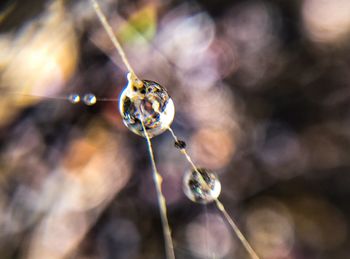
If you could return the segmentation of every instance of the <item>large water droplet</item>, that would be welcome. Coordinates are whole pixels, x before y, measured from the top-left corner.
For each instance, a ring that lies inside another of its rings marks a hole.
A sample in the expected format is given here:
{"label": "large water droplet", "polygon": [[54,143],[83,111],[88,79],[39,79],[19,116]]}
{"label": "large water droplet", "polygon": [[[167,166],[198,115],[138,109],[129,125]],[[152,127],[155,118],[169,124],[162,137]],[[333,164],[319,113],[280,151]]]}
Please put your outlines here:
{"label": "large water droplet", "polygon": [[200,168],[196,170],[189,171],[184,175],[183,188],[185,194],[188,198],[194,202],[205,204],[213,201],[219,197],[221,190],[221,184],[216,175],[216,174],[204,168]]}
{"label": "large water droplet", "polygon": [[148,134],[151,138],[164,132],[169,127],[173,120],[175,113],[174,103],[168,94],[165,88],[153,81],[143,80],[142,83],[142,87],[138,88],[131,87],[129,86],[124,89],[120,97],[119,108],[124,124],[133,132],[141,136],[145,137],[141,121],[142,121]]}

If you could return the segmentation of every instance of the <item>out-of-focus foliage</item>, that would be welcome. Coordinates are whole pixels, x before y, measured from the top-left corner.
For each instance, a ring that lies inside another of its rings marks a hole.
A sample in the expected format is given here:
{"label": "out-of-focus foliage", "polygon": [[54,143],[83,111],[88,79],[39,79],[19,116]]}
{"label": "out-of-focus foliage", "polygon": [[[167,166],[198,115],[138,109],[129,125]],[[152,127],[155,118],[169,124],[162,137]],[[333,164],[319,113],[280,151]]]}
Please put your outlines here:
{"label": "out-of-focus foliage", "polygon": [[[190,154],[198,165],[216,171],[222,183],[221,199],[260,256],[267,259],[350,258],[349,218],[350,178],[350,48],[350,5],[348,0],[319,0],[279,1],[275,0],[163,1],[101,1],[101,5],[140,78],[156,81],[167,88],[175,103],[176,113],[173,129],[188,145]],[[97,259],[106,258],[164,258],[162,233],[145,140],[129,132],[123,125],[115,102],[97,102],[96,106],[73,105],[62,97],[72,93],[84,94],[92,92],[98,97],[116,99],[126,83],[126,70],[97,18],[89,0],[69,1],[35,1],[5,1],[0,10],[0,150],[0,258],[56,259],[61,258]],[[166,133],[153,139],[157,164],[164,180],[163,187],[167,201],[177,258],[249,258],[241,244],[231,232],[214,206],[204,206],[191,203],[182,192],[182,176],[190,167],[182,155],[174,147],[170,134]]]}

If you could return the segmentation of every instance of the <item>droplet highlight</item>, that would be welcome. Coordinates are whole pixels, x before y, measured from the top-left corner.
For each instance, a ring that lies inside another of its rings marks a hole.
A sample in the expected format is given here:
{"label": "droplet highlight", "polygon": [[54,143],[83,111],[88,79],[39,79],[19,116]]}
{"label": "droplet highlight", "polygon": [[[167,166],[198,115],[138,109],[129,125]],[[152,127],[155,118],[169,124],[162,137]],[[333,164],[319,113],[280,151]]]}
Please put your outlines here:
{"label": "droplet highlight", "polygon": [[68,101],[72,103],[72,104],[76,104],[80,102],[80,96],[78,94],[74,93],[70,94],[67,96]]}
{"label": "droplet highlight", "polygon": [[207,169],[204,168],[200,168],[196,170],[188,171],[184,176],[183,185],[183,189],[186,196],[192,201],[198,203],[206,204],[211,202],[218,198],[220,194],[221,190],[221,184],[216,174]]}
{"label": "droplet highlight", "polygon": [[97,100],[96,96],[94,94],[88,93],[90,94],[85,94],[83,98],[83,100],[84,104],[88,106],[92,106],[92,105],[96,104]]}

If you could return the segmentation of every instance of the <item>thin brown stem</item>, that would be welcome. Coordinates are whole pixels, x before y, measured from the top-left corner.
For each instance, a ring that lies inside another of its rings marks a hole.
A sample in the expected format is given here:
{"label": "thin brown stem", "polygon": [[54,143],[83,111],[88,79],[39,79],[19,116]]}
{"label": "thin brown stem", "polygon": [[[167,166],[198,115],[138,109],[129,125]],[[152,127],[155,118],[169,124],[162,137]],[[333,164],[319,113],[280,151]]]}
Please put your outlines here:
{"label": "thin brown stem", "polygon": [[230,216],[227,212],[223,204],[217,199],[215,201],[217,208],[221,211],[224,216],[226,220],[229,224],[247,251],[253,259],[260,259],[256,252],[255,251],[251,246],[248,241],[238,227]]}
{"label": "thin brown stem", "polygon": [[138,78],[137,77],[131,65],[130,64],[128,59],[121,45],[115,35],[111,26],[108,22],[105,15],[103,13],[100,6],[96,0],[91,0],[92,4],[97,15],[100,21],[103,26],[109,37],[119,54],[128,71],[136,78]]}
{"label": "thin brown stem", "polygon": [[[214,201],[216,205],[216,206],[223,215],[226,220],[239,239],[242,243],[244,247],[251,257],[253,259],[260,259],[256,252],[255,251],[251,246],[248,241],[230,216],[227,212],[223,204],[216,198]],[[197,173],[200,183],[203,187],[208,189],[210,188],[206,182],[203,177],[199,172],[198,167],[196,166],[187,152],[185,148],[182,148],[180,151],[186,158],[193,168]],[[178,137],[175,134],[173,130],[169,127],[168,129],[170,132],[175,141],[178,141]]]}
{"label": "thin brown stem", "polygon": [[155,185],[157,196],[160,213],[165,243],[166,258],[169,259],[175,259],[174,249],[171,234],[171,232],[167,216],[167,210],[165,198],[162,192],[162,188],[161,186],[162,182],[162,178],[158,171],[154,157],[154,155],[151,141],[149,136],[144,125],[143,121],[141,119],[141,122],[143,129],[144,134],[147,141],[149,153],[152,165],[153,180]]}

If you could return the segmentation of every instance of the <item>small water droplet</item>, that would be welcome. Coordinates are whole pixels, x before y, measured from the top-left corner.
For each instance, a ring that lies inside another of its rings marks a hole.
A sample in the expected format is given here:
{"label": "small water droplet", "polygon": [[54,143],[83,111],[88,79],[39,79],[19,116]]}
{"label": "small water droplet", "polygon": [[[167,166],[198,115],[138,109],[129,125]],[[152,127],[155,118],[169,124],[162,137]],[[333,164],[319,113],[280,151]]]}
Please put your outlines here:
{"label": "small water droplet", "polygon": [[67,96],[68,101],[72,103],[73,104],[79,103],[80,101],[80,96],[78,94],[74,93],[71,94]]}
{"label": "small water droplet", "polygon": [[83,101],[86,105],[91,106],[95,104],[96,104],[97,99],[95,95],[90,93],[89,94],[85,94],[83,98]]}
{"label": "small water droplet", "polygon": [[189,171],[184,175],[183,188],[185,194],[191,201],[199,203],[206,204],[213,201],[219,197],[221,190],[221,184],[218,179],[216,174],[204,168],[200,168],[196,170]]}
{"label": "small water droplet", "polygon": [[[172,100],[164,87],[153,81],[143,80],[142,83],[142,88],[137,91],[133,90],[133,87],[126,87],[121,94],[119,105],[119,109],[123,119],[124,124],[133,132],[141,136],[145,137],[141,121],[142,121],[150,138],[160,134],[167,130],[173,120],[175,113],[175,108]],[[146,91],[142,91],[142,89],[149,89]]]}

